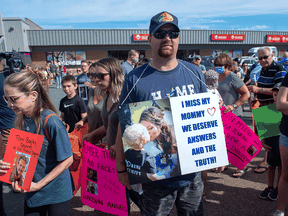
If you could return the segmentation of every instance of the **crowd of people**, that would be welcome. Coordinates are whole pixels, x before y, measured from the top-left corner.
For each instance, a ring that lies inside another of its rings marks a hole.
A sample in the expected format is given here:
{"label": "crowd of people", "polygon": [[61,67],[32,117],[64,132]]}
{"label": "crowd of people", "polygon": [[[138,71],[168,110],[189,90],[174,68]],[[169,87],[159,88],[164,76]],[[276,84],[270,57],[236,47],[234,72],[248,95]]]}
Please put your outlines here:
{"label": "crowd of people", "polygon": [[[53,62],[47,63],[45,68],[40,68],[29,65],[20,73],[8,74],[1,63],[0,74],[1,81],[0,92],[4,98],[0,97],[0,159],[3,158],[11,127],[36,134],[41,134],[45,137],[29,193],[19,188],[22,183],[21,177],[15,179],[11,184],[15,192],[26,193],[24,215],[68,215],[73,194],[73,184],[68,168],[73,162],[72,150],[68,134],[88,124],[88,132],[82,138],[92,144],[109,149],[109,156],[115,159],[119,182],[127,187],[127,201],[129,197],[140,209],[142,215],[169,215],[175,203],[178,215],[203,215],[207,171],[199,172],[179,176],[177,149],[171,128],[164,118],[164,111],[155,100],[171,97],[181,96],[182,92],[174,90],[186,87],[188,95],[211,91],[216,93],[219,100],[219,107],[225,107],[224,113],[233,112],[237,117],[243,118],[244,104],[247,100],[252,109],[274,103],[283,114],[280,126],[281,136],[262,139],[262,144],[267,154],[255,172],[265,172],[268,166],[267,187],[258,196],[263,199],[278,200],[278,207],[273,216],[284,215],[288,195],[287,190],[288,181],[286,163],[288,167],[288,78],[284,67],[287,62],[288,51],[278,63],[272,59],[273,53],[269,47],[263,47],[258,50],[258,64],[249,68],[246,62],[241,65],[238,58],[233,59],[227,54],[221,53],[214,60],[214,70],[207,70],[201,63],[201,56],[197,55],[191,63],[176,58],[179,41],[178,19],[172,13],[163,12],[151,17],[148,40],[152,50],[152,59],[143,58],[139,60],[139,51],[131,50],[128,54],[127,61],[121,64],[117,59],[109,57],[94,62],[82,61],[81,66],[75,72]],[[145,174],[139,176],[147,182],[130,186],[129,180],[136,173],[127,168],[125,159],[132,156],[139,160],[138,164]],[[153,100],[153,107],[143,109],[138,123],[133,124],[129,104]],[[49,98],[49,89],[54,80],[57,90],[62,88],[66,96],[60,100],[59,112]],[[5,174],[13,166],[5,161],[0,160],[0,175]],[[240,178],[247,172],[247,166],[241,170],[237,169],[232,177]],[[2,194],[2,182],[0,187],[0,214],[5,216]],[[277,186],[273,185],[276,168],[278,171]],[[227,166],[213,169],[216,172],[223,172]],[[164,170],[170,166],[168,175]],[[20,176],[15,168],[15,176]],[[258,133],[255,126],[254,132]]]}

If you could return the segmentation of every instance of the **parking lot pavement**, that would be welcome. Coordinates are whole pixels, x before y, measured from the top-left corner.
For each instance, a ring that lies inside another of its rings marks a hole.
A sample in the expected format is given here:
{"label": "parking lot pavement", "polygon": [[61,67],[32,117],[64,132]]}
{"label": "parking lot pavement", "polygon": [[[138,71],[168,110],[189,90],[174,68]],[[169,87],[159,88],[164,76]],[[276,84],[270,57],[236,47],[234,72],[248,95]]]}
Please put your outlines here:
{"label": "parking lot pavement", "polygon": [[[208,179],[206,189],[207,198],[204,204],[204,211],[206,216],[240,216],[244,215],[251,216],[267,216],[277,209],[277,201],[262,200],[258,197],[260,192],[267,186],[267,172],[260,174],[254,173],[254,170],[261,161],[265,153],[263,149],[250,163],[248,166],[248,172],[244,174],[242,178],[233,178],[232,174],[237,169],[230,164],[229,168],[222,173],[215,173],[211,171],[208,171]],[[24,195],[19,193],[14,193],[11,189],[10,185],[4,184],[4,205],[8,216],[14,216],[23,215],[23,211]],[[73,198],[70,212],[70,216],[86,216],[109,215],[105,213],[99,213],[88,207],[82,204],[79,190],[75,197]],[[65,96],[62,89],[56,89],[53,85],[50,89],[50,95],[53,102],[58,110],[60,99]],[[245,104],[245,110],[243,119],[248,126],[252,127],[252,113],[248,108],[248,104]],[[140,212],[136,205],[132,203],[131,210],[131,216],[141,216]],[[175,216],[177,215],[175,207],[174,208],[170,215]]]}

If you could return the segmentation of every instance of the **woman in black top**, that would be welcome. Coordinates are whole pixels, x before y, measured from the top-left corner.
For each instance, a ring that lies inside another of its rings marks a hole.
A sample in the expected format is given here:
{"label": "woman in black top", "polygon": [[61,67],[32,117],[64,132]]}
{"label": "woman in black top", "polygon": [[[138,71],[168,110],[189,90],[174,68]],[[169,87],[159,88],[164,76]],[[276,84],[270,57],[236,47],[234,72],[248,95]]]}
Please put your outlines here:
{"label": "woman in black top", "polygon": [[284,215],[286,205],[288,198],[288,168],[287,170],[288,164],[288,100],[287,102],[288,94],[288,75],[286,75],[279,90],[277,101],[276,106],[277,104],[277,109],[282,112],[282,117],[280,125],[280,131],[279,146],[281,158],[282,168],[282,172],[279,183],[278,188],[278,204],[277,211],[272,215]]}
{"label": "woman in black top", "polygon": [[[107,145],[109,149],[109,153],[111,158],[115,158],[116,156],[115,141],[116,139],[119,120],[117,112],[117,107],[121,92],[124,81],[124,77],[122,68],[119,62],[114,58],[105,58],[100,60],[91,66],[95,71],[94,75],[97,83],[97,86],[101,89],[100,93],[104,95],[103,100],[103,107],[101,113],[102,118],[104,127],[106,131]],[[99,133],[103,133],[103,126],[98,129],[94,132],[94,136],[99,130]]]}

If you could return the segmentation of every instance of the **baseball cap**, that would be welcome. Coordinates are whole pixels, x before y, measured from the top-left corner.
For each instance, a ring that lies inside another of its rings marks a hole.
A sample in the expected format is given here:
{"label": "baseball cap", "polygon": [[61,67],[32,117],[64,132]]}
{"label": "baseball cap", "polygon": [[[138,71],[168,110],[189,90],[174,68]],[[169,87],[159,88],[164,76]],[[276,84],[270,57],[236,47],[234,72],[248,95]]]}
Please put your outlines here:
{"label": "baseball cap", "polygon": [[282,83],[280,82],[281,83],[277,83],[273,86],[272,91],[276,90],[280,90],[278,89],[280,88]]}
{"label": "baseball cap", "polygon": [[160,13],[159,13],[151,18],[149,29],[149,33],[150,35],[154,33],[162,26],[166,24],[172,24],[180,31],[179,27],[178,26],[178,21],[177,17],[176,17],[172,14],[168,12],[164,11]]}
{"label": "baseball cap", "polygon": [[201,56],[200,55],[196,55],[195,54],[194,59],[201,59]]}

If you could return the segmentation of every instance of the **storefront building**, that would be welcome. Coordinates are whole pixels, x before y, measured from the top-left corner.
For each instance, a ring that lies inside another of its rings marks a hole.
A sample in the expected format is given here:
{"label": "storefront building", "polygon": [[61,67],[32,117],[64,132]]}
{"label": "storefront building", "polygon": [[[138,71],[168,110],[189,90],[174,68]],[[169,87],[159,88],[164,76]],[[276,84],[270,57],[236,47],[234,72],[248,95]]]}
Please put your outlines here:
{"label": "storefront building", "polygon": [[[27,57],[26,61],[38,66],[45,66],[47,61],[55,60],[57,62],[73,68],[80,66],[81,60],[96,61],[105,57],[114,57],[120,60],[126,60],[128,55],[129,50],[134,49],[140,51],[140,57],[144,57],[151,58],[151,49],[148,42],[148,29],[77,29],[45,30],[30,20],[26,18],[25,21],[19,18],[2,18],[0,13],[0,51],[8,51],[12,48],[19,51]],[[223,52],[227,53],[233,57],[239,57],[247,55],[249,49],[253,47],[268,46],[275,46],[278,50],[278,56],[282,56],[284,51],[288,50],[288,31],[277,32],[273,31],[254,31],[232,30],[181,30],[180,34],[179,49],[177,55],[180,59],[197,54],[204,56],[208,56]],[[6,50],[3,49],[6,45]]]}

